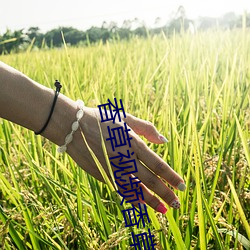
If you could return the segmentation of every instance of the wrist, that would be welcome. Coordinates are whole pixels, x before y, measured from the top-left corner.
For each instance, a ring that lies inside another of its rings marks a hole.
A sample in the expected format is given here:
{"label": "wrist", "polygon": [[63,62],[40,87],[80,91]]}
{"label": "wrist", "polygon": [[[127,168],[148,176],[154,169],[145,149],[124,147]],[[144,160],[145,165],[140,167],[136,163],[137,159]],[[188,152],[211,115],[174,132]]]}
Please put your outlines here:
{"label": "wrist", "polygon": [[72,123],[75,119],[75,117],[77,110],[77,106],[76,102],[67,97],[62,94],[59,94],[58,98],[53,114],[49,123],[46,129],[42,134],[45,137],[54,143],[60,146],[64,144],[64,141],[66,136],[71,130]]}

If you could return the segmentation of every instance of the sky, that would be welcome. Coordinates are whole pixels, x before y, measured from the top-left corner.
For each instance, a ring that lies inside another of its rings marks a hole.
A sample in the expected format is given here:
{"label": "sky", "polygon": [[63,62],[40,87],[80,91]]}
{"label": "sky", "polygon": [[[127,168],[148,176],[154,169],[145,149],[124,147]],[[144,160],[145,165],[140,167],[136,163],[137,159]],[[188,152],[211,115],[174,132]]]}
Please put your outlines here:
{"label": "sky", "polygon": [[0,0],[0,34],[3,34],[8,27],[12,31],[20,29],[26,29],[37,26],[44,32],[60,26],[71,26],[84,31],[92,26],[101,26],[104,20],[105,22],[116,21],[120,26],[124,20],[138,18],[145,21],[147,26],[152,26],[157,17],[161,17],[161,22],[166,23],[169,18],[173,17],[180,5],[185,6],[186,14],[189,18],[195,18],[199,16],[206,16],[217,17],[222,15],[227,12],[233,11],[240,14],[245,10],[250,12],[250,0],[201,0],[184,0],[180,1],[166,0],[102,0],[66,0],[39,0]]}

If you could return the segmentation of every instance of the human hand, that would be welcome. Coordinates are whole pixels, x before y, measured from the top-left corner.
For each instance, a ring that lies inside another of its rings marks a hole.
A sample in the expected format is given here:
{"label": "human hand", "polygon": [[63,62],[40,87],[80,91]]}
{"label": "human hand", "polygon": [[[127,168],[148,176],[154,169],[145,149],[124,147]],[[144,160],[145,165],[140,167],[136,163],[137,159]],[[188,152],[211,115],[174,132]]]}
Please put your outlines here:
{"label": "human hand", "polygon": [[[127,161],[127,159],[120,161],[121,157],[116,157],[119,153],[127,156],[130,151],[130,159],[134,160],[136,164],[138,172],[134,174],[127,174],[119,176],[129,184],[130,179],[136,177],[141,181],[135,185],[137,190],[142,189],[144,200],[140,199],[139,203],[146,203],[158,212],[165,213],[167,210],[161,199],[167,203],[171,207],[178,209],[180,205],[178,198],[175,194],[165,183],[165,181],[178,190],[184,191],[186,187],[183,180],[174,170],[146,145],[144,141],[138,136],[141,135],[151,142],[159,144],[166,142],[166,139],[160,135],[152,123],[139,119],[127,113],[126,118],[122,117],[123,122],[115,121],[110,121],[101,123],[101,118],[98,109],[84,107],[84,115],[80,123],[81,130],[76,131],[74,135],[74,140],[69,145],[67,151],[77,164],[86,171],[100,181],[104,181],[100,172],[88,149],[82,137],[81,131],[82,131],[90,148],[92,149],[110,179],[111,178],[102,148],[100,131],[100,127],[109,158],[111,158],[113,171],[118,170],[114,167],[119,165],[122,161]],[[130,139],[131,147],[127,145],[117,148],[113,151],[110,141],[106,141],[110,136],[107,127],[109,126],[110,130],[123,126],[124,128],[124,121],[127,125],[128,132]],[[122,187],[122,181],[117,178],[118,190],[123,194],[134,191],[131,187],[126,190]],[[128,201],[135,199],[135,192],[132,198],[124,198]],[[133,201],[132,204],[138,206],[138,201]],[[160,197],[160,199],[153,194],[152,191]],[[123,164],[122,167],[128,166],[130,164]]]}
{"label": "human hand", "polygon": [[[137,189],[142,189],[145,203],[146,203],[157,211],[164,213],[166,210],[165,206],[161,199],[174,208],[179,208],[180,204],[177,197],[165,183],[165,181],[175,188],[181,190],[185,190],[185,185],[183,179],[166,164],[160,157],[147,147],[147,146],[138,135],[142,135],[151,142],[156,143],[164,143],[164,138],[159,136],[158,132],[152,124],[128,114],[126,118],[122,118],[122,122],[107,122],[101,123],[100,115],[98,109],[88,108],[84,108],[85,113],[83,117],[80,121],[81,130],[79,128],[74,134],[74,139],[67,147],[67,151],[79,166],[96,178],[103,181],[102,176],[97,167],[83,139],[81,131],[84,135],[88,144],[95,154],[102,165],[108,176],[111,180],[102,147],[102,143],[99,127],[99,123],[106,147],[109,158],[112,158],[113,168],[115,174],[116,167],[120,162],[119,157],[115,158],[119,152],[126,155],[128,151],[131,153],[131,159],[135,161],[138,172],[122,176],[127,182],[135,176],[142,182],[138,183]],[[53,90],[42,85],[36,82],[14,69],[0,62],[0,85],[1,89],[0,96],[0,116],[15,123],[34,131],[40,131],[51,109],[51,100],[53,100],[55,94]],[[65,141],[65,137],[71,128],[72,122],[75,118],[75,112],[77,112],[77,104],[71,99],[61,94],[58,97],[54,111],[48,125],[41,135],[58,145],[62,145]],[[106,141],[109,137],[107,126],[109,126],[111,130],[120,126],[124,126],[124,121],[128,126],[129,134],[131,146],[126,145],[121,147],[114,152],[111,146],[110,141]],[[124,192],[122,185],[118,180],[118,187],[120,184],[120,191],[123,195],[126,190]],[[152,192],[152,191],[160,197],[158,199]],[[138,202],[130,202],[138,206]]]}

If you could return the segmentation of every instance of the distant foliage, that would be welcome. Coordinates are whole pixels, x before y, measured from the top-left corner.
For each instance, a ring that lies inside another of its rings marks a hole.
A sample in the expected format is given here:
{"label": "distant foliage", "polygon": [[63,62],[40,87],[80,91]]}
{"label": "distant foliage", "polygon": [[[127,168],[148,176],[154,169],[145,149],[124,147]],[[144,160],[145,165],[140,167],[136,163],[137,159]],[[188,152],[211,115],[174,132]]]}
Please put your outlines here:
{"label": "distant foliage", "polygon": [[[26,31],[23,29],[12,32],[9,28],[2,36],[0,33],[0,54],[7,54],[11,52],[17,52],[25,50],[28,48],[47,48],[59,47],[63,46],[62,33],[68,46],[77,46],[88,45],[94,43],[101,42],[105,43],[117,39],[122,40],[126,39],[127,40],[134,36],[145,37],[161,33],[165,33],[166,36],[170,36],[174,33],[178,33],[186,31],[191,31],[192,34],[197,30],[205,30],[213,28],[231,29],[242,27],[242,16],[238,16],[233,12],[226,13],[224,16],[218,19],[207,17],[203,17],[196,20],[191,20],[186,17],[185,9],[181,6],[180,6],[174,17],[168,22],[163,25],[159,25],[161,20],[158,16],[155,21],[155,27],[148,29],[143,21],[136,18],[133,20],[125,20],[120,28],[115,22],[103,22],[102,27],[92,27],[85,31],[81,31],[72,27],[59,27],[51,30],[43,34],[38,27],[31,27]],[[250,27],[250,14],[246,14],[246,27]]]}

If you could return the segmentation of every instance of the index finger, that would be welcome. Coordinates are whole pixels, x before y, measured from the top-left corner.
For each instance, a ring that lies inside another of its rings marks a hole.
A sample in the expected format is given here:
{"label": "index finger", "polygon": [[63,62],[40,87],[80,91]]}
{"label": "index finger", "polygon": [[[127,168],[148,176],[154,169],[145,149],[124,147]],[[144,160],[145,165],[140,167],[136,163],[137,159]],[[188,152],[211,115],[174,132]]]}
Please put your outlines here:
{"label": "index finger", "polygon": [[161,144],[167,142],[167,139],[157,131],[156,127],[150,122],[136,117],[130,114],[126,114],[126,118],[123,118],[124,121],[126,121],[130,128],[134,129],[133,130],[136,134],[144,136],[146,139],[153,143]]}

